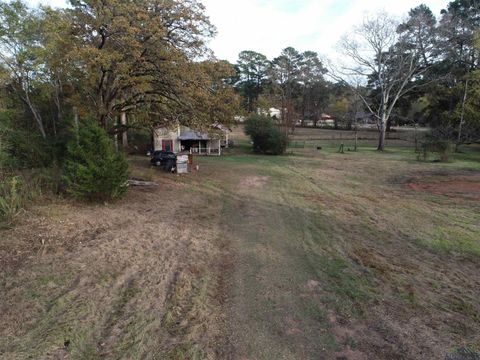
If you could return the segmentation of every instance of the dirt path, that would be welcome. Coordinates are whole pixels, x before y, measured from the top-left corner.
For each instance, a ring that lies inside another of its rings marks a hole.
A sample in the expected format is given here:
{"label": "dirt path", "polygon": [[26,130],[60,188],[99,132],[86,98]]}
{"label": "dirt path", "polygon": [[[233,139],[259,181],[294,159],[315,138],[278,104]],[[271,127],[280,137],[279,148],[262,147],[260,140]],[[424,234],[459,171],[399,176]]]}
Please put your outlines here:
{"label": "dirt path", "polygon": [[[235,359],[320,359],[341,358],[347,352],[341,352],[334,334],[331,330],[336,326],[336,320],[323,304],[321,298],[323,284],[316,280],[318,275],[308,254],[312,246],[321,246],[324,242],[320,222],[297,206],[284,195],[290,192],[280,188],[277,178],[271,176],[245,173],[234,188],[233,201],[227,201],[224,210],[224,222],[230,224],[229,231],[232,249],[236,255],[233,274],[230,286],[231,292],[228,305],[230,352],[228,358]],[[364,358],[361,353],[348,349],[349,359],[359,359]],[[296,176],[291,171],[287,170],[286,176]]]}

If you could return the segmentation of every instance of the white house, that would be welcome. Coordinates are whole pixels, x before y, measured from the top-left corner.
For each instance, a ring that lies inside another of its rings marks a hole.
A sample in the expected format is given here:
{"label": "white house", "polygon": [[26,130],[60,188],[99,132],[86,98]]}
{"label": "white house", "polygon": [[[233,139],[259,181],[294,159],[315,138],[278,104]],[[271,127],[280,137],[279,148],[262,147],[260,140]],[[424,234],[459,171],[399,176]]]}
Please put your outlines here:
{"label": "white house", "polygon": [[172,129],[164,128],[158,128],[154,130],[153,138],[154,142],[154,150],[158,150],[171,151],[176,153],[187,152],[194,154],[211,155],[221,155],[221,148],[228,148],[229,144],[229,137],[230,129],[219,123],[216,123],[211,126],[211,130],[207,133],[190,129],[184,126],[178,126]]}

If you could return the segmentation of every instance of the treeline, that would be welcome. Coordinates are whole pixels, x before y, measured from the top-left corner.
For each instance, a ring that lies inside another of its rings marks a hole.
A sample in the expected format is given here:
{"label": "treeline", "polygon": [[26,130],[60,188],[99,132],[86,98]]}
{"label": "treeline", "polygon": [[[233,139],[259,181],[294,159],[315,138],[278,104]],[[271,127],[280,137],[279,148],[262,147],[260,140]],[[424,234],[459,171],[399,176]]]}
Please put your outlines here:
{"label": "treeline", "polygon": [[235,89],[242,97],[242,102],[245,112],[252,113],[272,107],[276,107],[281,110],[281,117],[285,126],[289,128],[293,127],[298,119],[318,121],[328,104],[334,85],[325,80],[324,75],[328,72],[316,52],[308,51],[302,53],[291,47],[282,50],[280,55],[272,60],[267,59],[265,55],[252,51],[244,51],[240,53],[239,58],[235,66],[237,73],[233,81]]}
{"label": "treeline", "polygon": [[[7,177],[18,173],[17,169],[46,168],[59,168],[61,186],[74,185],[71,181],[61,181],[67,164],[81,159],[73,155],[69,143],[82,144],[81,134],[104,137],[111,143],[114,137],[126,131],[144,130],[147,142],[149,132],[153,127],[180,124],[203,128],[216,121],[225,122],[233,118],[237,111],[237,96],[226,80],[234,75],[234,68],[226,62],[215,60],[205,42],[215,34],[215,28],[209,21],[202,4],[196,0],[71,0],[68,9],[54,9],[48,6],[32,8],[20,0],[0,3],[0,147],[1,185],[12,183]],[[82,148],[85,156],[95,152]],[[96,147],[86,141],[82,145]],[[85,126],[91,131],[81,131]],[[70,153],[74,158],[65,159]]]}
{"label": "treeline", "polygon": [[421,5],[411,10],[406,21],[399,23],[384,13],[368,19],[342,40],[343,53],[338,56],[347,59],[345,66],[329,66],[328,71],[315,52],[301,53],[292,48],[286,48],[277,58],[270,60],[263,55],[252,51],[242,51],[236,64],[237,75],[233,82],[237,91],[242,97],[243,108],[248,113],[272,106],[282,109],[283,124],[291,128],[296,120],[309,120],[316,125],[322,113],[328,113],[336,119],[336,124],[350,128],[360,113],[369,113],[382,131],[388,131],[392,124],[418,124],[432,126],[435,136],[461,144],[480,141],[479,54],[480,2],[475,0],[456,0],[449,3],[437,18],[427,6]]}

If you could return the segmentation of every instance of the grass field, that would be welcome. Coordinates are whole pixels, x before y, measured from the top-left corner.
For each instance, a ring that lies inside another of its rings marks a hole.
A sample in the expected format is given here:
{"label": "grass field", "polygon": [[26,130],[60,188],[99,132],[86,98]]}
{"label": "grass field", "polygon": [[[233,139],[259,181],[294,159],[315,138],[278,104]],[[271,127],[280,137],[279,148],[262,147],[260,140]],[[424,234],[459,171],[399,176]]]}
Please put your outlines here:
{"label": "grass field", "polygon": [[67,200],[47,199],[29,210],[15,228],[0,232],[0,359],[347,359],[440,359],[462,347],[480,352],[480,154],[480,149],[472,147],[452,156],[451,163],[418,162],[412,148],[397,145],[380,154],[367,143],[357,152],[337,153],[338,140],[320,140],[317,134],[311,136],[321,142],[322,148],[290,149],[286,156],[272,157],[249,154],[248,141],[238,132],[234,134],[237,146],[222,157],[197,158],[201,170],[182,177],[149,168],[147,158],[131,158],[134,176],[157,182],[159,187],[131,188],[126,198],[116,203],[93,206],[74,204]]}

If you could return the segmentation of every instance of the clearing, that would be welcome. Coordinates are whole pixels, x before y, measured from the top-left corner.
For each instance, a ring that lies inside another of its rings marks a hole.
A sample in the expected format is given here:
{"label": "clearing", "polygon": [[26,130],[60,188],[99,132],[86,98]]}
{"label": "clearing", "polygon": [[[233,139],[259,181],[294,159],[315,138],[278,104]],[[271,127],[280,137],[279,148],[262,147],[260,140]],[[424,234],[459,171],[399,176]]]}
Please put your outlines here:
{"label": "clearing", "polygon": [[441,359],[458,347],[480,350],[480,200],[480,151],[473,149],[467,154],[455,155],[455,162],[445,164],[416,162],[413,151],[405,147],[391,148],[383,155],[365,147],[358,153],[337,154],[334,149],[295,149],[295,154],[279,157],[249,155],[244,141],[238,148],[221,158],[199,158],[200,171],[180,177],[149,168],[147,158],[131,158],[134,176],[159,183],[159,187],[133,187],[124,199],[112,204],[90,206],[57,199],[46,199],[20,218],[15,228],[0,231],[0,359],[351,359]]}

